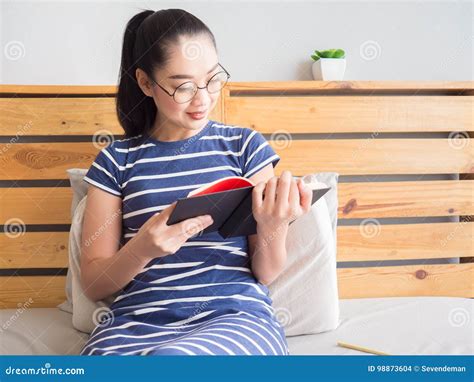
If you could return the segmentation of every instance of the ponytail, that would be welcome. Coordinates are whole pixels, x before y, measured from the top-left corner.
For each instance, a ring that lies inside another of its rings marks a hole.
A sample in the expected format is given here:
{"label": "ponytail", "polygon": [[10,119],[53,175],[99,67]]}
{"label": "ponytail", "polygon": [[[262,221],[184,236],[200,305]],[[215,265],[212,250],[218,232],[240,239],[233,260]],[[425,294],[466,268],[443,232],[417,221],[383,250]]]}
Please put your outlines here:
{"label": "ponytail", "polygon": [[155,116],[157,110],[153,98],[145,95],[139,87],[136,77],[136,70],[138,66],[135,54],[137,31],[145,19],[154,13],[152,10],[146,10],[133,17],[128,23],[124,33],[120,72],[118,91],[116,101],[116,110],[120,123],[125,131],[125,136],[128,138],[139,134],[144,127],[147,131],[154,122],[149,120]]}
{"label": "ponytail", "polygon": [[125,137],[129,138],[141,134],[147,134],[152,128],[156,117],[157,109],[153,98],[145,95],[139,86],[136,77],[136,68],[142,69],[149,77],[153,78],[153,73],[156,68],[164,66],[168,59],[167,48],[169,44],[177,41],[181,35],[191,35],[208,34],[216,47],[215,38],[207,26],[195,16],[181,9],[168,9],[159,11],[145,10],[132,17],[127,24],[124,34],[121,61],[118,89],[116,99],[116,112],[120,123],[125,132]]}

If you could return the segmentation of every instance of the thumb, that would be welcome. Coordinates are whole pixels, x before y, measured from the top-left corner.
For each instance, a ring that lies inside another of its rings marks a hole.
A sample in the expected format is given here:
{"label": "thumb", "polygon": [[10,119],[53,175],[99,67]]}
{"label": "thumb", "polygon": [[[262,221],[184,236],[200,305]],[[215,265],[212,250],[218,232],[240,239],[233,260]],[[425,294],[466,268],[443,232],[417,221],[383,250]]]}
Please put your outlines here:
{"label": "thumb", "polygon": [[172,226],[176,229],[176,233],[181,237],[184,237],[186,240],[200,232],[209,226],[213,223],[212,217],[209,215],[203,215],[187,219]]}
{"label": "thumb", "polygon": [[310,209],[313,195],[313,191],[312,188],[305,184],[304,183],[300,178],[298,184],[300,191],[300,204],[302,208],[306,211]]}

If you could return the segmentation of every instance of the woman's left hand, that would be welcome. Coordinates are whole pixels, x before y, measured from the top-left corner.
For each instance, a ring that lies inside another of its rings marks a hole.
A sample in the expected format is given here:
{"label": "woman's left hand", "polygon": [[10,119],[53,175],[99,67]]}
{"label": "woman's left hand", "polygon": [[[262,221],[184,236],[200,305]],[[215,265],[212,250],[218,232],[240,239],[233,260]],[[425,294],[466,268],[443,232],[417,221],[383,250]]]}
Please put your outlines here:
{"label": "woman's left hand", "polygon": [[266,182],[260,182],[254,187],[252,196],[253,208],[253,214],[256,221],[258,229],[273,230],[283,227],[287,227],[289,223],[308,212],[311,208],[312,194],[312,189],[304,183],[300,177],[297,182],[292,176],[291,171],[285,170],[280,177],[274,176]]}

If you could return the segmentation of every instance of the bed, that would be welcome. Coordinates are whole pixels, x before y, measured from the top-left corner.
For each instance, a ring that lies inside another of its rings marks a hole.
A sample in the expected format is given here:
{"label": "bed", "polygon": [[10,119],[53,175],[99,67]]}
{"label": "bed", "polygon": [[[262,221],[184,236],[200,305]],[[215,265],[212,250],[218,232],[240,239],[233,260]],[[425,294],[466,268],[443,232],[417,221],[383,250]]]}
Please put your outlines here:
{"label": "bed", "polygon": [[[282,158],[276,169],[277,176],[285,167],[297,175],[333,170],[340,174],[338,190],[339,205],[337,235],[338,282],[342,324],[334,331],[287,338],[291,354],[358,355],[362,352],[337,346],[338,340],[383,350],[390,354],[474,354],[472,319],[474,310],[473,223],[474,150],[471,140],[473,130],[473,82],[342,82],[298,81],[294,82],[275,82],[229,83],[210,118],[225,123],[251,127],[263,133]],[[68,265],[68,240],[72,192],[66,173],[68,168],[88,168],[104,141],[123,134],[115,117],[114,100],[115,86],[36,86],[0,85],[2,155],[0,199],[2,223],[0,265],[0,354],[78,354],[88,335],[73,328],[70,314],[56,307],[65,300],[65,284]],[[360,231],[365,221],[375,222],[376,233]]]}
{"label": "bed", "polygon": [[[441,354],[472,355],[474,351],[472,327],[465,312],[472,316],[472,303],[469,299],[450,297],[396,297],[392,298],[377,298],[345,299],[340,302],[342,324],[335,330],[322,333],[287,337],[291,355],[360,355],[364,353],[336,345],[340,341],[365,345],[370,349],[381,349],[388,354],[409,355],[437,355]],[[2,333],[0,344],[0,354],[33,355],[78,355],[89,335],[73,328],[71,321],[71,314],[56,308],[36,308],[25,310],[19,317],[16,309],[0,309],[0,322],[9,328]],[[402,331],[387,330],[401,325],[407,328]]]}

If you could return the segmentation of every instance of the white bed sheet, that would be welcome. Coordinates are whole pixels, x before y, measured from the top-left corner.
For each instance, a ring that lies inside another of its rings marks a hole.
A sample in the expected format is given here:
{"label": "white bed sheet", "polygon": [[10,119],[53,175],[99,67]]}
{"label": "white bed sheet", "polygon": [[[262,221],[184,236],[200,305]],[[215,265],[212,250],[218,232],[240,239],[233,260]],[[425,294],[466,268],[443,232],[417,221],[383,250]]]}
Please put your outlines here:
{"label": "white bed sheet", "polygon": [[396,297],[392,298],[373,298],[340,300],[341,316],[340,325],[336,330],[319,334],[294,337],[288,337],[291,354],[368,355],[362,352],[337,346],[338,341],[354,344],[394,355],[474,355],[474,334],[472,322],[474,307],[474,299],[450,297]]}
{"label": "white bed sheet", "polygon": [[[341,341],[375,349],[390,354],[423,355],[474,354],[474,335],[472,320],[474,309],[474,300],[462,298],[444,297],[398,297],[394,298],[375,298],[340,300],[341,316],[340,324],[337,329],[329,332],[287,338],[291,355],[361,355],[365,353],[337,346],[337,342]],[[57,308],[31,308],[21,312],[14,309],[0,310],[0,354],[33,354],[37,355],[78,354],[89,336],[72,327],[72,315]]]}

